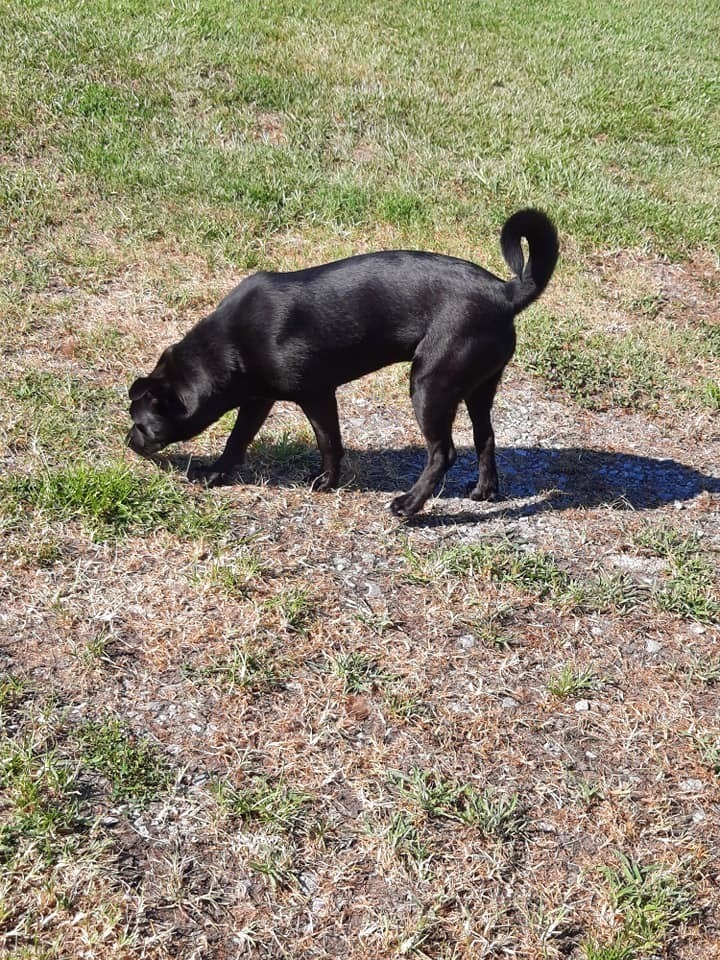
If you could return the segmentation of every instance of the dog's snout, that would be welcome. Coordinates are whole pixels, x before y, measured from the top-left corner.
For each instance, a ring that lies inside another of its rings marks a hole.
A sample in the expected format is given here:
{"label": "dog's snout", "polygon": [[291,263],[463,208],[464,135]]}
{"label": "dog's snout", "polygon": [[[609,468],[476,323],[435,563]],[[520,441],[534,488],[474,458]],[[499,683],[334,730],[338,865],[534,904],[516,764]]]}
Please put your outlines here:
{"label": "dog's snout", "polygon": [[146,455],[150,452],[149,448],[148,439],[144,431],[136,423],[128,432],[126,436],[126,443],[129,448],[140,455]]}
{"label": "dog's snout", "polygon": [[147,434],[146,429],[137,423],[127,432],[125,440],[127,445],[132,451],[145,458],[151,458],[162,448],[163,444],[157,442]]}

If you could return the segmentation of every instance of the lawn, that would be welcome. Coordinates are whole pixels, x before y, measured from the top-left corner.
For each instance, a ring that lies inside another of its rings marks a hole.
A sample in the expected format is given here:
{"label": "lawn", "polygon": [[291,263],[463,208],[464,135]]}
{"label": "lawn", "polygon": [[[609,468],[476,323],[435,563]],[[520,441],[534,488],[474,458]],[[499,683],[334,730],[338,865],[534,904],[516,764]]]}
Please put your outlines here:
{"label": "lawn", "polygon": [[[720,16],[710,3],[669,1],[659,10],[640,3],[355,2],[7,1],[0,9],[0,554],[0,957],[15,960],[261,958],[612,960],[715,957],[720,954],[720,308],[720,54]],[[399,365],[339,391],[341,422],[348,452],[340,491],[318,495],[304,484],[317,458],[309,426],[291,405],[276,405],[236,485],[208,491],[186,482],[187,458],[219,452],[232,422],[227,418],[175,452],[175,470],[163,471],[126,450],[127,385],[253,269],[291,269],[358,252],[403,247],[450,252],[506,274],[497,243],[503,219],[525,204],[545,208],[560,230],[562,261],[543,299],[518,319],[518,349],[495,404],[502,501],[480,505],[462,497],[473,478],[472,430],[463,412],[455,425],[459,460],[422,515],[403,524],[386,507],[418,475],[424,452],[407,396],[407,367]]]}

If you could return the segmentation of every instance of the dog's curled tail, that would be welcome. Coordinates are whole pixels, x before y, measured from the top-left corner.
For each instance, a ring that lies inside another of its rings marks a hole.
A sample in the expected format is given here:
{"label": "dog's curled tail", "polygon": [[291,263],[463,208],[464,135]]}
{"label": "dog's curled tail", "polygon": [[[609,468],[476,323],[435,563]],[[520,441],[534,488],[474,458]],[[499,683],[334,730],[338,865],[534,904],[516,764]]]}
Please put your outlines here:
{"label": "dog's curled tail", "polygon": [[[516,312],[523,310],[541,295],[553,274],[559,255],[559,245],[557,231],[550,219],[541,211],[528,208],[516,212],[505,223],[501,232],[500,242],[503,258],[516,276],[505,285]],[[528,241],[529,255],[526,263],[521,243],[523,237]]]}

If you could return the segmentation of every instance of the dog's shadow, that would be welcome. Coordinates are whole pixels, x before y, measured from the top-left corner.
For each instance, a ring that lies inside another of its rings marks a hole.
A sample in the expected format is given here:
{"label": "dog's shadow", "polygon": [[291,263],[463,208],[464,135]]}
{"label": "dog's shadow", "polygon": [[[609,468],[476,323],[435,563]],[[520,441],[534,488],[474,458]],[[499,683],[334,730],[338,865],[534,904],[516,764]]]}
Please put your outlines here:
{"label": "dog's shadow", "polygon": [[[708,475],[676,461],[586,448],[543,448],[514,447],[497,449],[497,457],[502,499],[493,505],[473,505],[472,520],[500,510],[507,516],[528,516],[543,511],[595,507],[608,504],[635,510],[655,508],[675,502],[689,501],[703,492],[720,493],[720,477]],[[425,449],[418,446],[409,446],[398,450],[349,450],[343,464],[342,484],[350,489],[394,493],[408,489],[422,470],[425,460]],[[297,444],[294,457],[288,458],[283,447],[274,458],[272,445],[264,445],[262,456],[254,457],[252,448],[237,483],[262,483],[269,486],[287,486],[305,483],[318,459],[314,446]],[[472,448],[459,448],[457,462],[449,473],[439,494],[441,498],[464,497],[476,478],[476,460]],[[166,462],[173,469],[187,474],[189,458],[176,456]],[[443,516],[437,503],[432,515],[436,524]],[[459,522],[457,514],[447,513],[447,521]],[[205,462],[203,457],[192,462]]]}
{"label": "dog's shadow", "polygon": [[[482,516],[489,518],[501,511],[506,518],[528,517],[542,512],[612,505],[615,509],[648,510],[679,502],[689,501],[703,493],[720,493],[720,476],[710,475],[674,460],[585,448],[537,448],[516,447],[497,450],[497,458],[502,500],[485,508]],[[473,451],[463,450],[456,465],[458,476],[447,475],[446,495],[462,497],[467,485],[475,480],[475,461]],[[433,513],[434,523],[453,522],[452,514]]]}

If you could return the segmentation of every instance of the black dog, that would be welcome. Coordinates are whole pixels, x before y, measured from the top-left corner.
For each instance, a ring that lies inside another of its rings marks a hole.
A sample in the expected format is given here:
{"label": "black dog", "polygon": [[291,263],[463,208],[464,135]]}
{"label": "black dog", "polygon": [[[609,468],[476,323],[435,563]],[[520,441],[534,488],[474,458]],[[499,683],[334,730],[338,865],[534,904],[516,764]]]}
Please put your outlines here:
{"label": "black dog", "polygon": [[[221,484],[242,462],[247,449],[277,400],[290,400],[300,405],[313,427],[322,459],[322,472],[313,482],[317,490],[337,486],[343,453],[335,393],[337,386],[399,361],[412,360],[410,393],[416,416],[427,444],[427,464],[410,491],[392,500],[393,513],[408,517],[420,510],[456,458],[451,432],[458,405],[464,400],[472,422],[479,469],[477,484],[469,495],[475,500],[494,499],[498,491],[491,409],[500,378],[515,349],[514,317],[543,293],[559,258],[556,228],[543,213],[528,208],[509,217],[499,238],[503,256],[516,277],[506,282],[471,262],[432,253],[405,251],[371,253],[291,273],[260,272],[243,280],[208,317],[199,322],[181,341],[165,350],[151,375],[135,380],[129,391],[133,424],[127,443],[136,452],[149,457],[168,444],[195,436],[232,408],[240,409],[223,454],[205,472],[206,483]],[[524,236],[530,249],[527,264],[520,243]]]}

